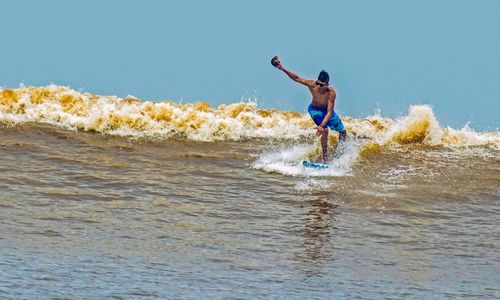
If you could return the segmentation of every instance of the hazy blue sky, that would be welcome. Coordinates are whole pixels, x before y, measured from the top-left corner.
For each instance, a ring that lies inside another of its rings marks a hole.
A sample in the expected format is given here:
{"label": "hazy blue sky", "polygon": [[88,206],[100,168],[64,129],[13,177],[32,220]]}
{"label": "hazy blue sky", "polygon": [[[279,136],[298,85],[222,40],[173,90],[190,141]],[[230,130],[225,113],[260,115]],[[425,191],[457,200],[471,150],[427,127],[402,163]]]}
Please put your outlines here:
{"label": "hazy blue sky", "polygon": [[336,111],[356,117],[365,116],[380,108],[385,116],[405,115],[409,104],[427,103],[433,105],[440,121],[445,125],[460,126],[469,121],[474,129],[497,129],[500,125],[500,0],[461,0],[269,1],[104,1],[19,1],[1,0],[0,5],[0,87],[17,87],[21,82],[30,85],[44,85],[54,83],[99,94],[134,95],[144,100],[167,99],[188,101],[203,100],[212,104],[229,103],[256,96],[260,106],[303,111],[310,99],[306,89],[292,82],[268,64],[272,56],[279,55],[284,65],[303,76],[313,78],[323,68],[329,71],[338,95]]}

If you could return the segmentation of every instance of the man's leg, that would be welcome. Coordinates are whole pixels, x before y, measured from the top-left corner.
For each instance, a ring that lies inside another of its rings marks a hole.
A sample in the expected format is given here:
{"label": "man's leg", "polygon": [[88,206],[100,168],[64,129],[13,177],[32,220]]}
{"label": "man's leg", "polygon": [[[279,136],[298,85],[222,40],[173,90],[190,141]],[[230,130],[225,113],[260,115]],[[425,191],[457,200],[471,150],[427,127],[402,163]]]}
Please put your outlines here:
{"label": "man's leg", "polygon": [[339,141],[335,147],[333,157],[337,157],[341,155],[343,153],[344,149],[343,145],[345,141],[346,143],[347,137],[347,133],[345,129],[343,131],[339,132]]}
{"label": "man's leg", "polygon": [[322,151],[323,162],[326,163],[328,162],[328,128],[326,128],[323,132],[321,137],[321,141]]}
{"label": "man's leg", "polygon": [[347,137],[346,130],[341,131],[343,132],[339,132],[339,143],[341,142],[345,142]]}

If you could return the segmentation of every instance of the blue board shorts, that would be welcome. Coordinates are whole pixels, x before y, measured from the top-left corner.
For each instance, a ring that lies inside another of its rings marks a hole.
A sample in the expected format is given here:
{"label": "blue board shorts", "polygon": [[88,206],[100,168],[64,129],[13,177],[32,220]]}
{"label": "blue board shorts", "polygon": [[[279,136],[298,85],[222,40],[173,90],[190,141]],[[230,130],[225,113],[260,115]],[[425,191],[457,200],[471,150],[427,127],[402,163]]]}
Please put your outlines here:
{"label": "blue board shorts", "polygon": [[[327,108],[320,108],[316,107],[311,104],[310,104],[308,108],[308,111],[311,117],[315,123],[316,125],[320,125],[323,121],[325,116],[327,113]],[[326,126],[333,130],[338,131],[336,132],[341,132],[345,131],[344,125],[343,124],[340,118],[336,112],[334,111],[331,116],[329,121],[327,122]]]}

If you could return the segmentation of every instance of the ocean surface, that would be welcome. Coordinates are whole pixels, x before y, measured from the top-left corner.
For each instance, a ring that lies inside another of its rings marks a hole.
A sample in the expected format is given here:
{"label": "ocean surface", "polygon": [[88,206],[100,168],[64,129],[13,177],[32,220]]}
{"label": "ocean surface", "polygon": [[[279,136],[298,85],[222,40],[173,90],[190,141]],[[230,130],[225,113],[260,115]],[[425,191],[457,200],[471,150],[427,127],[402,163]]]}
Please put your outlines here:
{"label": "ocean surface", "polygon": [[334,158],[329,169],[309,169],[302,166],[302,160],[319,160],[320,146],[311,120],[305,113],[258,109],[255,103],[238,103],[213,107],[205,103],[179,104],[168,101],[149,102],[129,97],[100,96],[53,85],[45,87],[24,87],[0,90],[0,299],[220,299],[500,299],[500,132],[476,132],[467,127],[453,129],[441,126],[429,105],[413,105],[396,120],[377,115],[359,119],[341,115],[349,135],[348,143],[338,147],[336,134],[329,137]]}

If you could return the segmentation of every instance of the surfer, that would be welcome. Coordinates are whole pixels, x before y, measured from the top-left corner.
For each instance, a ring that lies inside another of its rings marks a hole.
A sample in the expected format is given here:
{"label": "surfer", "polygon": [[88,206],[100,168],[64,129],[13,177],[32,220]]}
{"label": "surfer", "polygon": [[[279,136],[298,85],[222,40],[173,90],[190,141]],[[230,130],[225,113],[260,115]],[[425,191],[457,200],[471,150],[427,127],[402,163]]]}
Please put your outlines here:
{"label": "surfer", "polygon": [[328,128],[339,132],[339,142],[344,142],[346,139],[346,131],[340,118],[334,110],[336,95],[335,89],[329,85],[329,74],[323,70],[320,72],[317,80],[311,80],[302,78],[296,74],[284,68],[276,55],[271,61],[272,65],[285,73],[293,80],[308,87],[312,97],[312,101],[308,108],[308,111],[311,117],[317,126],[316,136],[321,136],[322,156],[323,162],[328,163]]}

